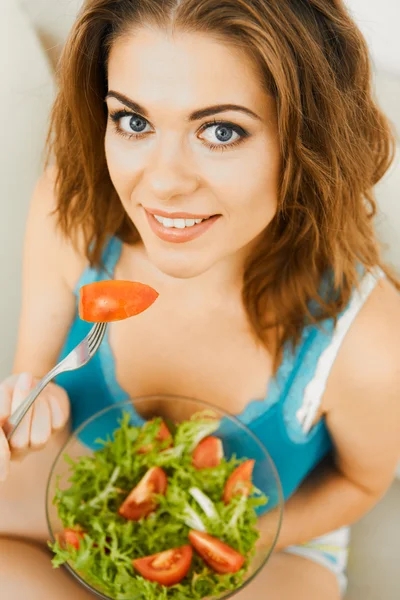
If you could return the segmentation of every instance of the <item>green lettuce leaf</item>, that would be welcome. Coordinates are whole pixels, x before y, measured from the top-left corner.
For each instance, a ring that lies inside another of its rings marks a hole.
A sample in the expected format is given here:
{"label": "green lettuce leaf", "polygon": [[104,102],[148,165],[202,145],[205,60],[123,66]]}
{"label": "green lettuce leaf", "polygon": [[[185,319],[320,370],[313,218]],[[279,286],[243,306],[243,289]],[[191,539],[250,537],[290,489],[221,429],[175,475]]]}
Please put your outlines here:
{"label": "green lettuce leaf", "polygon": [[[215,432],[220,425],[206,413],[178,425],[174,432],[174,448],[162,449],[155,439],[161,419],[156,419],[141,429],[130,425],[130,415],[125,413],[114,436],[103,441],[101,447],[91,456],[84,456],[74,461],[65,456],[70,469],[69,488],[61,490],[58,486],[54,501],[64,528],[79,527],[86,533],[77,550],[71,546],[64,547],[59,541],[49,544],[54,554],[53,563],[55,569],[66,562],[90,585],[116,600],[187,600],[196,600],[238,588],[243,581],[258,538],[256,507],[267,502],[267,498],[255,489],[250,497],[237,496],[226,506],[222,500],[224,485],[229,476],[242,461],[235,458],[223,459],[217,467],[197,471],[192,464],[192,452],[201,439]],[[217,575],[194,553],[190,571],[180,584],[168,588],[146,580],[134,570],[131,560],[187,544],[190,529],[203,530],[220,539],[243,554],[246,559],[244,566],[237,574]],[[168,487],[165,496],[160,496],[157,510],[147,518],[138,522],[125,520],[118,513],[118,507],[151,466],[162,466],[168,477]],[[146,454],[135,453],[138,447],[153,444],[153,449]]]}

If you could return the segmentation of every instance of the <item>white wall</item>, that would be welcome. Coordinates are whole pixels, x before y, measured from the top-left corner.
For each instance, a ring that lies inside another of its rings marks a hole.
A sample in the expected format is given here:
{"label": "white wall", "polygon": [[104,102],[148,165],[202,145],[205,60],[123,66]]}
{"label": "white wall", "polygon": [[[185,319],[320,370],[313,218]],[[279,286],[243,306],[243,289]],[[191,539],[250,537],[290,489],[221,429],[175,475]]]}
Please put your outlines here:
{"label": "white wall", "polygon": [[0,307],[0,329],[1,333],[0,354],[0,380],[10,372],[15,345],[21,292],[21,277],[22,247],[28,204],[34,185],[41,170],[42,150],[47,129],[48,115],[55,91],[51,70],[45,55],[27,17],[13,0],[0,0],[0,22],[2,26],[2,33],[0,37],[0,140],[0,268],[1,284]]}
{"label": "white wall", "polygon": [[[362,30],[370,46],[373,59],[378,68],[395,72],[400,75],[400,37],[399,33],[400,19],[400,0],[344,0]],[[60,40],[64,39],[82,0],[18,0],[22,5],[39,31],[51,56],[55,61],[60,48]]]}
{"label": "white wall", "polygon": [[53,64],[57,61],[68,32],[83,1],[84,0],[11,0],[20,4],[28,15],[30,20],[33,24]]}
{"label": "white wall", "polygon": [[369,44],[373,60],[378,68],[393,72],[400,75],[400,0],[345,0],[346,3],[367,40]]}

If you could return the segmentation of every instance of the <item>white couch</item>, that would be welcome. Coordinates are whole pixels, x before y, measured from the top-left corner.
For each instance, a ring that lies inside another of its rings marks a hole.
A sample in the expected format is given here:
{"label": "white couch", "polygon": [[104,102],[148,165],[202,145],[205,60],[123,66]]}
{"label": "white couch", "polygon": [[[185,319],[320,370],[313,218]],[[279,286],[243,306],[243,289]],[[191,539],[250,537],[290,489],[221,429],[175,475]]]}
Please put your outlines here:
{"label": "white couch", "polygon": [[[81,0],[0,0],[0,21],[2,25],[0,40],[0,130],[1,134],[0,155],[0,276],[3,282],[0,304],[2,342],[0,346],[0,379],[9,372],[14,351],[20,298],[20,274],[22,241],[28,203],[33,186],[41,167],[41,156],[49,110],[54,94],[53,69],[64,40]],[[346,600],[398,600],[400,596],[400,581],[398,573],[400,553],[400,481],[397,481],[385,498],[370,514],[354,527],[349,566],[349,589]],[[382,242],[388,245],[385,251],[386,259],[400,271],[400,165],[398,157],[395,166],[376,190],[380,210],[377,227]],[[400,133],[400,79],[379,71],[376,76],[376,89],[379,100]]]}

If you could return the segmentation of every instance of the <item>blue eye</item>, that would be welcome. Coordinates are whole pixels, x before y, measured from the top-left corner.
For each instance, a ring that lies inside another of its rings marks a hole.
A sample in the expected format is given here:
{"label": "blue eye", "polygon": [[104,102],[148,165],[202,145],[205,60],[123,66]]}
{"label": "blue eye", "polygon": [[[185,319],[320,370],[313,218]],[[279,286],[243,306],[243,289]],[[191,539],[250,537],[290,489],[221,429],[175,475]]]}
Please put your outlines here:
{"label": "blue eye", "polygon": [[215,143],[215,141],[225,143],[235,141],[241,137],[237,131],[235,131],[234,127],[230,126],[227,124],[219,124],[217,125],[208,126],[204,131],[202,138],[211,143]]}
{"label": "blue eye", "polygon": [[[128,121],[128,125],[131,130],[135,132],[139,133],[143,132],[146,127],[147,121],[141,117],[139,116],[132,116],[131,118],[127,117],[126,120]],[[121,119],[121,127],[123,130],[122,124],[124,121],[124,119]]]}
{"label": "blue eye", "polygon": [[142,117],[138,115],[127,115],[119,119],[119,128],[124,132],[128,134],[133,133],[142,133],[146,130],[146,126],[148,126],[147,120]]}
{"label": "blue eye", "polygon": [[[111,113],[110,116],[111,120],[115,123],[117,130],[119,133],[128,137],[138,135],[152,131],[148,122],[145,118],[133,113],[123,110],[115,113]],[[149,129],[145,128],[149,127]]]}
{"label": "blue eye", "polygon": [[199,138],[206,143],[207,146],[212,150],[221,150],[233,148],[251,135],[241,127],[233,123],[227,122],[218,122],[214,120],[213,122],[204,124],[201,128]]}
{"label": "blue eye", "polygon": [[[227,150],[236,146],[251,135],[240,126],[230,122],[220,121],[213,120],[201,126],[197,136],[211,150]],[[115,125],[116,132],[127,139],[140,139],[142,135],[153,132],[153,130],[147,119],[137,114],[123,110],[109,114],[111,120]]]}

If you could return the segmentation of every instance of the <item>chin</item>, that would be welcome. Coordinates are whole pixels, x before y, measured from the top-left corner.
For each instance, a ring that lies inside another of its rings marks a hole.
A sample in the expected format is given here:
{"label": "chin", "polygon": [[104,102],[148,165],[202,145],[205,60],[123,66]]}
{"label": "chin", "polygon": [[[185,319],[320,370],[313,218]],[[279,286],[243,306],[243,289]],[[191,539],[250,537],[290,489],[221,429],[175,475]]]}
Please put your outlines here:
{"label": "chin", "polygon": [[152,264],[160,271],[166,275],[178,279],[189,279],[201,275],[209,269],[211,265],[204,262],[206,261],[197,261],[187,255],[177,256],[175,252],[169,256],[164,253],[162,256],[157,253],[148,252],[148,257]]}

